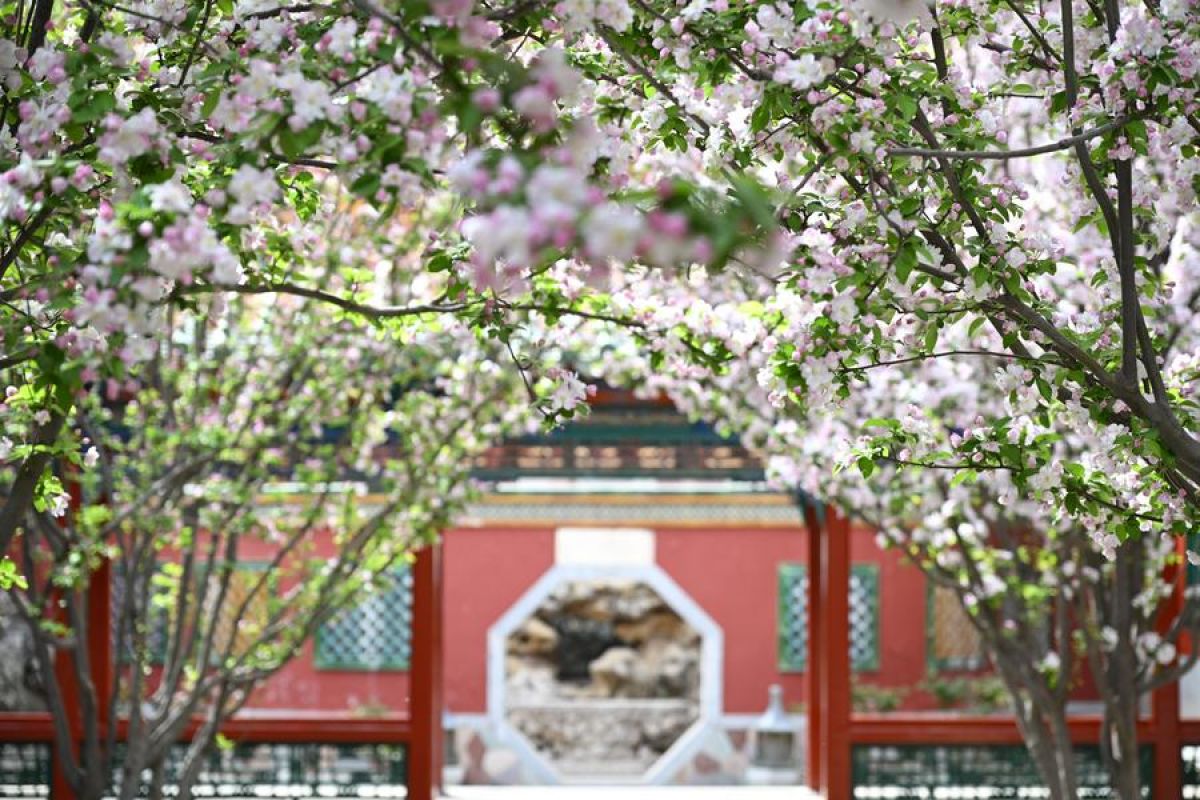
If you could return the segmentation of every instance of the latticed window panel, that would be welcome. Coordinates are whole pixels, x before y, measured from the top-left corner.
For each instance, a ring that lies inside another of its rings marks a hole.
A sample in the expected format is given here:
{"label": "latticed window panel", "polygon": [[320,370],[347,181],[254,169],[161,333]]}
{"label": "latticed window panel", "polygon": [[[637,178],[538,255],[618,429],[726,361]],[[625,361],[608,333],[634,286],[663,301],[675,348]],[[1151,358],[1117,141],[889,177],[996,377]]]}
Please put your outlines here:
{"label": "latticed window panel", "polygon": [[[1045,796],[1037,769],[1027,749],[1018,745],[856,745],[852,755],[852,778],[855,798],[888,798],[892,800],[925,800],[929,798],[1010,800]],[[1107,772],[1097,746],[1076,747],[1075,754],[1080,798],[1117,798],[1109,787]],[[1142,776],[1140,798],[1153,797],[1152,750],[1144,745],[1139,752],[1139,769]]]}
{"label": "latticed window panel", "polygon": [[[263,571],[264,565],[238,565],[230,576],[220,609],[211,609],[209,618],[215,620],[215,631],[213,639],[218,652],[227,652],[234,656],[240,656],[260,641],[264,629],[268,624],[270,616],[270,606],[275,581],[270,575],[264,580]],[[206,596],[210,605],[214,605],[220,594],[221,576],[215,575],[210,578],[210,586]]]}
{"label": "latticed window panel", "polygon": [[50,794],[52,759],[52,750],[50,744],[22,742],[0,742],[0,798],[48,798]]}
{"label": "latticed window panel", "polygon": [[977,670],[985,665],[985,656],[981,637],[971,622],[968,614],[953,589],[942,586],[931,586],[927,598],[927,624],[928,643],[927,660],[930,667],[939,670]]}
{"label": "latticed window panel", "polygon": [[879,572],[876,564],[853,565],[850,575],[849,622],[850,657],[852,668],[859,670],[873,670],[879,667],[879,610],[878,606]]}
{"label": "latticed window panel", "polygon": [[[808,577],[805,565],[784,563],[778,567],[778,654],[779,668],[784,671],[804,671],[808,655]],[[852,565],[850,576],[849,621],[849,642],[851,667],[856,670],[877,670],[879,663],[879,644],[878,603],[879,581],[878,566],[871,564]]]}
{"label": "latticed window panel", "polygon": [[806,667],[808,636],[807,616],[808,612],[807,596],[808,586],[807,571],[803,564],[780,564],[778,571],[778,651],[779,669],[786,671],[801,671]]}
{"label": "latticed window panel", "polygon": [[315,645],[315,664],[320,669],[376,670],[407,670],[410,662],[411,642],[412,575],[408,569],[401,569],[392,574],[384,584],[365,594],[358,604],[345,610],[318,629]]}
{"label": "latticed window panel", "polygon": [[[219,657],[231,644],[230,655],[238,656],[257,642],[269,619],[270,603],[277,583],[273,575],[263,580],[264,564],[240,563],[234,567],[220,609],[216,608],[221,582],[218,565],[208,582],[208,590],[202,598],[207,607],[201,618],[206,623],[212,619],[215,630],[213,638],[214,658]],[[173,604],[168,608],[153,606],[143,610],[144,600],[135,597],[126,625],[136,621],[144,626],[145,663],[162,664],[166,657],[171,635],[176,627],[176,608]],[[125,629],[122,642],[118,642],[120,623],[119,616],[124,606],[128,583],[119,567],[112,573],[110,632],[115,652],[120,662],[127,663],[131,660],[135,638],[133,632]],[[200,602],[200,593],[193,583],[188,593],[190,603]]]}

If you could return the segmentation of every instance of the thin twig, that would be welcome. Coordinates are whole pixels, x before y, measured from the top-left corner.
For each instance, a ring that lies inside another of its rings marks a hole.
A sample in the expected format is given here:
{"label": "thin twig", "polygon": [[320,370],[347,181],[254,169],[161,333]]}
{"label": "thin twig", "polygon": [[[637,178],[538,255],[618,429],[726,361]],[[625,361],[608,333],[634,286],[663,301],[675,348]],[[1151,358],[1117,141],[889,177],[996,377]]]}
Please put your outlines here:
{"label": "thin twig", "polygon": [[195,284],[188,286],[177,286],[169,297],[220,292],[228,292],[238,294],[283,294],[303,297],[332,305],[347,311],[373,318],[394,318],[433,313],[455,313],[465,310],[471,304],[463,303],[439,305],[433,304],[422,304],[410,306],[396,306],[376,305],[358,302],[336,294],[288,282],[278,282],[265,284]]}
{"label": "thin twig", "polygon": [[932,158],[1006,160],[1028,157],[1050,153],[1072,148],[1078,144],[1120,128],[1131,120],[1123,117],[1103,124],[1066,138],[1051,143],[1025,148],[1009,150],[977,150],[971,151],[941,150],[925,148],[895,148],[887,150],[888,156],[911,156]]}
{"label": "thin twig", "polygon": [[961,349],[963,350],[951,350],[911,356],[892,360],[841,368],[840,372],[857,372],[931,359],[955,356],[971,356],[992,357],[1043,364],[1048,363],[1042,359],[1025,357],[1012,353],[984,350]]}
{"label": "thin twig", "polygon": [[193,39],[192,45],[189,51],[176,86],[181,89],[186,82],[187,76],[195,60],[207,28],[213,5],[213,0],[206,0],[201,20]]}

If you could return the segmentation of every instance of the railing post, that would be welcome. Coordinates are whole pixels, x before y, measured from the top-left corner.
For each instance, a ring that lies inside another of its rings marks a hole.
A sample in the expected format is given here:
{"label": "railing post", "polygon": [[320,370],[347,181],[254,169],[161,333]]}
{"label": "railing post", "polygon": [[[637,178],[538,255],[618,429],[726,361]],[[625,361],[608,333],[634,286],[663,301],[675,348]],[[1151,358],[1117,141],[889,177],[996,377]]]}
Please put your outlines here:
{"label": "railing post", "polygon": [[[75,654],[67,649],[57,649],[54,653],[53,674],[50,678],[58,683],[67,719],[65,720],[70,736],[70,758],[79,759],[83,722],[80,715],[79,689],[75,669]],[[67,778],[67,774],[64,768],[64,757],[68,755],[59,751],[59,743],[51,734],[52,752],[51,800],[69,800],[76,793]],[[69,625],[69,616],[64,603],[57,615],[62,624]]]}
{"label": "railing post", "polygon": [[832,506],[827,506],[821,546],[821,590],[819,612],[822,616],[822,636],[818,657],[823,661],[820,674],[823,727],[820,746],[821,754],[820,785],[823,796],[829,800],[843,800],[851,797],[851,668],[849,646],[850,542],[849,519]]}
{"label": "railing post", "polygon": [[408,800],[430,800],[438,795],[441,785],[441,761],[443,741],[442,720],[442,602],[441,594],[442,552],[440,544],[433,544],[417,553],[413,577],[412,648],[409,692],[409,711],[412,721],[412,738],[409,744],[408,761]]}
{"label": "railing post", "polygon": [[821,743],[825,740],[821,679],[823,662],[821,644],[825,619],[821,588],[822,584],[822,521],[817,507],[811,502],[804,502],[803,509],[806,528],[808,585],[806,594],[807,609],[808,648],[805,679],[807,727],[806,758],[806,783],[813,790],[821,789]]}
{"label": "railing post", "polygon": [[1154,770],[1151,789],[1154,797],[1173,798],[1182,796],[1182,765],[1180,719],[1180,695],[1178,682],[1172,682],[1155,690],[1153,694]]}

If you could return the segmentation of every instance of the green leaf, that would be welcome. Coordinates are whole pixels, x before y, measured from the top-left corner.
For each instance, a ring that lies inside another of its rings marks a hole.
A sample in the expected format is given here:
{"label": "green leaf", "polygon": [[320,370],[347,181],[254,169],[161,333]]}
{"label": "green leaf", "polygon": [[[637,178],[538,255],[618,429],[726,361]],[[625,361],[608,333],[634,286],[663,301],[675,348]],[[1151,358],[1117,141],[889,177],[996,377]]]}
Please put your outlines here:
{"label": "green leaf", "polygon": [[89,89],[82,89],[73,92],[68,102],[72,109],[72,118],[76,123],[91,122],[100,119],[113,110],[116,104],[114,96],[108,92],[99,92]]}
{"label": "green leaf", "polygon": [[928,352],[933,353],[936,347],[940,331],[940,326],[936,324],[931,324],[927,329],[925,334],[924,341],[925,347]]}
{"label": "green leaf", "polygon": [[979,474],[974,470],[967,469],[959,472],[951,479],[950,486],[954,487],[969,481],[973,482]]}
{"label": "green leaf", "polygon": [[15,563],[7,557],[2,557],[0,560],[0,589],[7,590],[14,587],[23,590],[28,588],[28,584],[25,578],[19,572]]}
{"label": "green leaf", "polygon": [[221,94],[221,90],[213,90],[206,95],[202,108],[201,115],[202,118],[209,118],[212,114],[220,100]]}
{"label": "green leaf", "polygon": [[755,181],[744,176],[734,175],[731,177],[734,193],[740,204],[753,220],[762,228],[772,228],[775,223],[774,209],[762,187]]}
{"label": "green leaf", "polygon": [[351,191],[360,196],[371,198],[379,189],[381,185],[381,180],[379,174],[374,172],[367,172],[354,181],[351,187]]}
{"label": "green leaf", "polygon": [[896,257],[894,264],[897,279],[902,283],[907,283],[909,277],[918,263],[915,245],[912,239],[908,239],[902,243]]}

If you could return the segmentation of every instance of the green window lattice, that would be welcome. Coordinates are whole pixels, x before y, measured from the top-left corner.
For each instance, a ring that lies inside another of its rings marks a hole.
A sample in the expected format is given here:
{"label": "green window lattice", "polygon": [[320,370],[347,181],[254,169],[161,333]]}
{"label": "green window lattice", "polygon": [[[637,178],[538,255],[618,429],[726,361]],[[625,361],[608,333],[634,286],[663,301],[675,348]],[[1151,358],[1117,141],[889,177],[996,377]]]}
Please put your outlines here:
{"label": "green window lattice", "polygon": [[411,649],[411,625],[412,579],[410,570],[404,568],[396,571],[380,586],[365,594],[357,605],[348,608],[320,627],[315,640],[315,664],[318,669],[335,670],[384,670],[403,671],[409,668]]}
{"label": "green window lattice", "polygon": [[[807,570],[804,564],[782,563],[778,570],[778,663],[781,671],[798,672],[806,669],[808,642]],[[855,671],[868,671],[879,667],[879,633],[878,610],[879,573],[877,564],[858,564],[851,567],[849,609],[849,640],[851,665]]]}
{"label": "green window lattice", "polygon": [[974,671],[986,666],[986,657],[980,636],[973,626],[968,615],[953,589],[927,583],[926,606],[926,629],[927,665],[935,671]]}
{"label": "green window lattice", "polygon": [[[1189,557],[1186,561],[1186,584],[1188,588],[1200,586],[1200,565],[1194,564]],[[1186,546],[1189,551],[1194,552],[1200,552],[1200,533],[1188,533]]]}
{"label": "green window lattice", "polygon": [[[278,581],[276,574],[269,575],[262,587],[257,584],[263,571],[270,568],[269,562],[247,561],[235,563],[216,625],[215,647],[222,649],[230,645],[235,656],[258,639],[258,630],[268,622],[272,600],[277,595]],[[144,633],[145,664],[162,665],[165,661],[175,627],[174,605],[156,605],[143,609],[139,598],[135,598],[131,618],[146,626]],[[126,630],[123,642],[118,642],[118,611],[110,616],[110,633],[119,664],[133,662],[133,635]],[[202,595],[198,586],[193,584],[188,593],[192,609],[200,601],[212,602],[219,590],[221,563],[217,562],[208,576],[210,590]],[[123,608],[127,586],[122,565],[116,562],[112,574],[110,602],[114,611]],[[241,620],[247,632],[240,632],[231,617],[242,609]],[[158,563],[155,576],[150,578],[152,584],[165,574],[163,563]],[[192,580],[197,581],[199,571],[208,569],[201,565],[195,567]]]}

